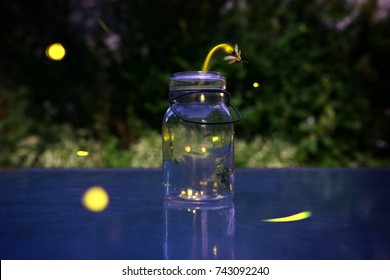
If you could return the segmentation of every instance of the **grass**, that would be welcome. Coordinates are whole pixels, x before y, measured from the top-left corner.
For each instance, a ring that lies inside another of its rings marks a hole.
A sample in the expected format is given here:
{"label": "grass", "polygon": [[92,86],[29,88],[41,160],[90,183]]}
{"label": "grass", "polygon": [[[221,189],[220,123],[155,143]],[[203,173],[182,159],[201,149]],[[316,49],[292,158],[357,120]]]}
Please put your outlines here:
{"label": "grass", "polygon": [[[87,168],[102,167],[125,168],[158,168],[162,167],[161,135],[153,131],[149,131],[135,143],[125,149],[118,149],[118,140],[112,136],[103,142],[87,136],[84,131],[76,131],[65,125],[56,129],[61,132],[55,141],[46,141],[41,137],[34,135],[26,136],[18,141],[5,167],[29,167],[52,168]],[[302,166],[298,160],[299,146],[277,138],[264,139],[259,135],[249,141],[245,141],[239,138],[235,139],[235,167],[287,167]],[[357,154],[346,166],[352,167],[361,166],[389,166],[389,162],[380,161],[364,154]],[[88,156],[81,157],[76,154],[80,150],[88,152]]]}

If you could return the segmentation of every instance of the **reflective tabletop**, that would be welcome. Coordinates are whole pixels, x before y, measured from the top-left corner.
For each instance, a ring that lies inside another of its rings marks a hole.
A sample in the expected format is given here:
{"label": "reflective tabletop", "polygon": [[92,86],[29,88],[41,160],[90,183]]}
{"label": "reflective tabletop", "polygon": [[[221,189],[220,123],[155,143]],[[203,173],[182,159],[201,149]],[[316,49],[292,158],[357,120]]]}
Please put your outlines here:
{"label": "reflective tabletop", "polygon": [[[0,170],[0,259],[219,259],[390,259],[390,169],[353,169],[294,168],[290,169],[236,169],[235,197],[233,202],[222,207],[206,207],[187,205],[170,205],[163,202],[162,173],[160,169],[34,169]],[[97,185],[103,195],[99,203],[107,202],[105,207],[91,211],[85,201],[85,194]]]}

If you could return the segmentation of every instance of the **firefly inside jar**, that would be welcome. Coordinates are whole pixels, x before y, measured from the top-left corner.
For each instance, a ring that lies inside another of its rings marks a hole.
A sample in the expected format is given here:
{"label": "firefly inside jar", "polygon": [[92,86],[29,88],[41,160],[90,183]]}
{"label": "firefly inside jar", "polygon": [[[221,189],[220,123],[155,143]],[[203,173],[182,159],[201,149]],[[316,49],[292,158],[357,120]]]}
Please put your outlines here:
{"label": "firefly inside jar", "polygon": [[203,204],[232,200],[234,192],[234,123],[240,120],[241,116],[237,109],[230,104],[230,95],[226,90],[226,83],[225,78],[216,72],[189,71],[176,73],[170,78],[169,97],[169,106],[164,117],[162,127],[163,172],[164,176],[163,183],[165,194],[165,199],[174,202],[183,202]]}

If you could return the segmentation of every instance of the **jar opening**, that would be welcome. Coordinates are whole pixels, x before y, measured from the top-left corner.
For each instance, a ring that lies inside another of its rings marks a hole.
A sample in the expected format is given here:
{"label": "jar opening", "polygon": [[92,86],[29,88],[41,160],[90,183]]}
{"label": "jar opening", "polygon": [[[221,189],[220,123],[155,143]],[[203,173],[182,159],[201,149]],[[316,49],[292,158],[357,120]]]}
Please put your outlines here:
{"label": "jar opening", "polygon": [[225,79],[219,72],[213,71],[183,71],[181,72],[177,72],[172,75],[171,80],[183,79],[186,80],[194,80],[192,79],[198,80],[209,79],[216,80],[225,80]]}
{"label": "jar opening", "polygon": [[[225,78],[221,74],[217,72],[206,71],[186,71],[184,72],[180,72],[174,73],[170,79],[169,90],[169,97],[172,99],[182,94],[183,91],[188,91],[204,89],[215,89],[226,90],[226,82]],[[180,93],[177,92],[180,91]]]}

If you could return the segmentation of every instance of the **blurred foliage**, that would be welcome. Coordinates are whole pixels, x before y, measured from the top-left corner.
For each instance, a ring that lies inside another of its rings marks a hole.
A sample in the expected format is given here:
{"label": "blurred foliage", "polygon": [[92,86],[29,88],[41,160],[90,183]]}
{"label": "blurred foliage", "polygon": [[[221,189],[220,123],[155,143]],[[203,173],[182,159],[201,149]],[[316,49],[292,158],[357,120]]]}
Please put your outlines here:
{"label": "blurred foliage", "polygon": [[[195,1],[165,0],[143,1],[139,0],[107,1],[101,0],[79,1],[18,1],[4,0],[0,5],[0,12],[7,20],[0,28],[5,51],[0,60],[0,167],[17,166],[70,167],[115,166],[161,167],[160,134],[161,119],[167,107],[168,83],[170,75],[174,72],[199,69],[209,49],[221,42],[238,43],[244,60],[249,63],[228,65],[218,53],[212,62],[211,70],[220,72],[227,78],[228,88],[233,97],[232,103],[240,109],[244,117],[236,129],[237,138],[236,161],[238,166],[290,166],[307,165],[330,166],[362,166],[389,165],[390,73],[390,6],[375,0],[306,0],[235,0]],[[67,56],[61,61],[51,61],[45,55],[45,47],[54,42],[61,42],[65,47]],[[75,156],[76,150],[90,150],[88,160]],[[257,81],[260,87],[251,86]]]}

